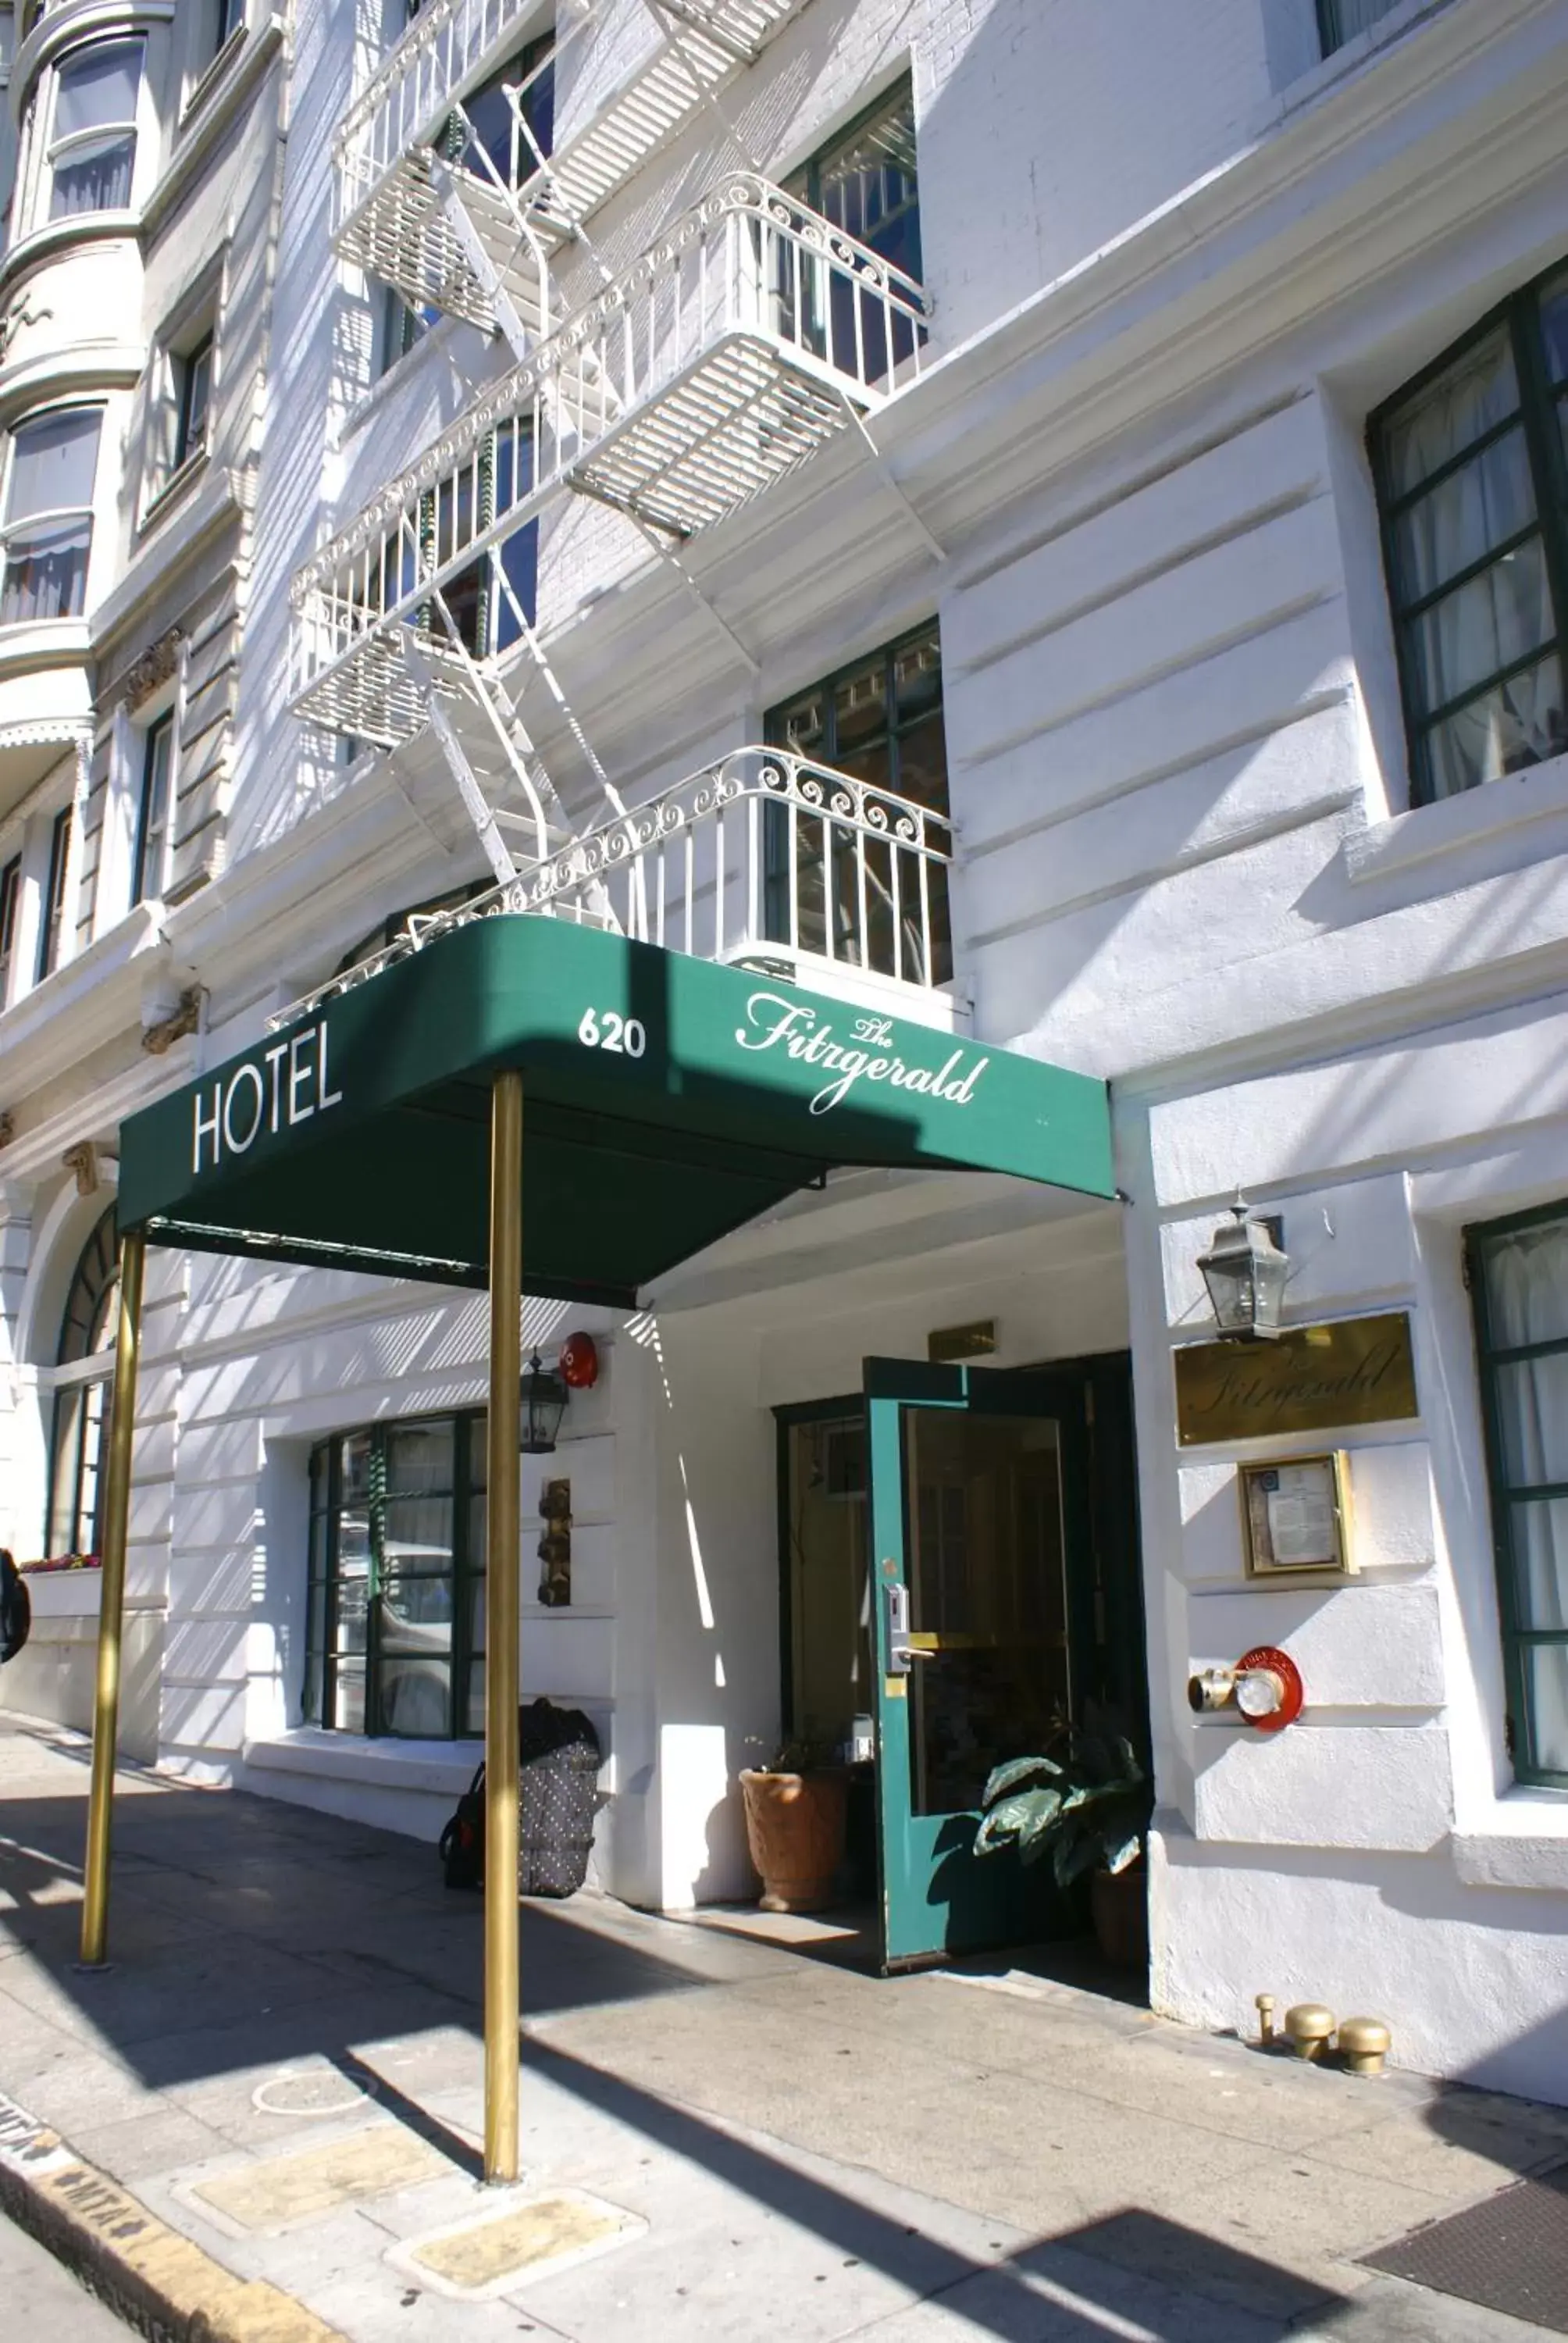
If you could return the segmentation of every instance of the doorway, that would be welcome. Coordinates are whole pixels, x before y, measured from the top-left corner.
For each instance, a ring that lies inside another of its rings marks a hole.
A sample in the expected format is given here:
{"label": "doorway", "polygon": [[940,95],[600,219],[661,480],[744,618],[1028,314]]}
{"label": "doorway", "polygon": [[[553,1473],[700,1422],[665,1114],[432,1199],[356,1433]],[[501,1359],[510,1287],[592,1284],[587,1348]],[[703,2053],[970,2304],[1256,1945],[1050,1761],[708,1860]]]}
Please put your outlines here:
{"label": "doorway", "polygon": [[1081,1933],[1082,1898],[1056,1893],[1048,1865],[1023,1871],[1010,1852],[978,1859],[971,1851],[984,1783],[995,1765],[1042,1749],[1092,1703],[1114,1710],[1135,1742],[1147,1750],[1146,1681],[1132,1463],[1130,1361],[1119,1353],[1032,1371],[951,1368],[898,1360],[868,1360],[862,1393],[779,1413],[783,1719],[799,1764],[846,1764],[851,1783],[847,1891],[875,1909],[874,1959],[883,1970]]}

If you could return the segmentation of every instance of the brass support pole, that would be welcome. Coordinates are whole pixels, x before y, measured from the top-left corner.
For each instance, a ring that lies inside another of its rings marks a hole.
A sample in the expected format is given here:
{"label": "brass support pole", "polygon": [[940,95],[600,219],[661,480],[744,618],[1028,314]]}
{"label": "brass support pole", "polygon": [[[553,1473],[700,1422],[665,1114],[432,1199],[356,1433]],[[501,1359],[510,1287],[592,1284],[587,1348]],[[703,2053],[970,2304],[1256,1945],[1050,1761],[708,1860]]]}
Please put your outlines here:
{"label": "brass support pole", "polygon": [[108,1455],[105,1499],[96,1682],[81,1943],[82,1964],[99,1966],[106,1959],[112,1818],[116,1750],[127,1534],[145,1249],[145,1240],[137,1233],[123,1236],[119,1248],[119,1309],[108,1436]]}
{"label": "brass support pole", "polygon": [[493,1078],[491,1140],[489,1392],[487,1426],[487,1664],[485,1874],[485,2178],[493,2184],[515,2181],[518,2171],[519,1963],[518,1956],[518,1755],[519,1601],[523,1092],[520,1072],[507,1070]]}

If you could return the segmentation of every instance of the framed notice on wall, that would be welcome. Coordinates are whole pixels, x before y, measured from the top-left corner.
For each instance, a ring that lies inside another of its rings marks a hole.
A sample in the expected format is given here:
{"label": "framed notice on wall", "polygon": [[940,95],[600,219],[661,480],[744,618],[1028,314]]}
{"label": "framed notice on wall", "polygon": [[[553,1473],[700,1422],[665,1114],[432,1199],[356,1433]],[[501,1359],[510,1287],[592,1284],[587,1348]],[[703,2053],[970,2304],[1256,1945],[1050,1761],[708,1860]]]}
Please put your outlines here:
{"label": "framed notice on wall", "polygon": [[1344,1577],[1356,1569],[1350,1533],[1348,1474],[1343,1452],[1241,1464],[1239,1473],[1247,1573],[1252,1579],[1295,1580],[1304,1577]]}

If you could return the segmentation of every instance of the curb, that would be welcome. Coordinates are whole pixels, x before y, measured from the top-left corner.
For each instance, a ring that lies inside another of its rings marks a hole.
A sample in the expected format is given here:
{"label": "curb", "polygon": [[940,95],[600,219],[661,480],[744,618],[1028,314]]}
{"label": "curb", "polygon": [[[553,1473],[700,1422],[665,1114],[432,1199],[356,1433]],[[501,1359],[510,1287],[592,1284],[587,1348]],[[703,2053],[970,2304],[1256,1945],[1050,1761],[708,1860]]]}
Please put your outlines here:
{"label": "curb", "polygon": [[171,2228],[111,2177],[82,2159],[55,2132],[0,2091],[0,2208],[61,2261],[85,2287],[151,2343],[347,2343],[339,2332],[266,2281],[241,2279],[192,2241]]}

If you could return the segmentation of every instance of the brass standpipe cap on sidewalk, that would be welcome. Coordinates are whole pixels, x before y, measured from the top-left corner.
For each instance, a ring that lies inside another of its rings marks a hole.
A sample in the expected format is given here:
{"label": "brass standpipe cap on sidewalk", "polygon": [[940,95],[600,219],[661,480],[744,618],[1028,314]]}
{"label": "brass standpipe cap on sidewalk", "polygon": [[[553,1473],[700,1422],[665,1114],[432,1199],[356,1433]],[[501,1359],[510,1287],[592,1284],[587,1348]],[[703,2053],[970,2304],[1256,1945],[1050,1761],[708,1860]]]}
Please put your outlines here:
{"label": "brass standpipe cap on sidewalk", "polygon": [[1391,2033],[1387,2025],[1380,2020],[1369,2017],[1351,2017],[1342,2022],[1338,2030],[1338,2047],[1346,2071],[1365,2076],[1378,2076],[1382,2073],[1384,2058],[1391,2046]]}
{"label": "brass standpipe cap on sidewalk", "polygon": [[1294,2005],[1286,2012],[1283,2027],[1299,2057],[1312,2062],[1321,2059],[1325,2046],[1335,2033],[1336,2022],[1332,2013],[1322,2004]]}

